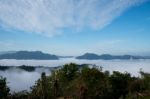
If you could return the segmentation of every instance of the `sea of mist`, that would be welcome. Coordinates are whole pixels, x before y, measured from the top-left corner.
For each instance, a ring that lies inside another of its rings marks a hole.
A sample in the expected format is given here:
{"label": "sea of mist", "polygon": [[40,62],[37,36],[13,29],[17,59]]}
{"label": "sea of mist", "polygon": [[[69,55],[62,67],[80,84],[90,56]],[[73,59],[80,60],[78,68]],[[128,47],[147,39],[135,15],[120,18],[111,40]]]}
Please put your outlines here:
{"label": "sea of mist", "polygon": [[[127,72],[131,73],[132,76],[140,76],[139,73],[140,69],[144,71],[145,72],[149,72],[150,74],[150,60],[80,60],[73,58],[62,58],[59,60],[24,60],[6,59],[0,60],[0,65],[5,66],[19,66],[24,65],[35,66],[39,66],[52,67],[61,66],[68,63],[84,64],[94,64],[103,68],[103,71],[107,70],[111,72],[110,73],[113,71]],[[0,76],[6,77],[7,79],[7,83],[11,90],[11,92],[15,91],[17,92],[23,90],[28,90],[29,92],[31,85],[32,87],[35,83],[40,77],[42,72],[46,72],[47,75],[50,75],[50,70],[47,68],[36,68],[35,71],[31,72],[26,71],[21,69],[15,68],[11,68],[9,69],[4,71],[0,71]]]}

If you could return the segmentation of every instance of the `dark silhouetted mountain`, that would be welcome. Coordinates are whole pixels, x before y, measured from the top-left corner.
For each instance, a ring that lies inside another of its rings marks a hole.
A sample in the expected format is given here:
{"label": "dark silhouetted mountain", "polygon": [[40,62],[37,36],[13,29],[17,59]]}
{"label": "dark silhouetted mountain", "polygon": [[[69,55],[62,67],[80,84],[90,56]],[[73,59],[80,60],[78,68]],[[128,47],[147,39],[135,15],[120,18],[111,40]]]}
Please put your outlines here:
{"label": "dark silhouetted mountain", "polygon": [[99,55],[91,53],[85,53],[84,55],[76,57],[78,59],[87,59],[91,60],[95,59],[99,59]]}
{"label": "dark silhouetted mountain", "polygon": [[55,60],[60,59],[55,55],[47,54],[40,51],[18,51],[14,53],[10,53],[2,54],[0,55],[0,59],[23,59],[28,60],[29,59],[44,60]]}
{"label": "dark silhouetted mountain", "polygon": [[132,59],[148,59],[148,57],[137,56],[127,55],[115,55],[105,54],[99,55],[91,53],[84,53],[86,54],[76,57],[76,59],[83,59],[92,60],[101,59],[106,60],[119,59],[125,60]]}

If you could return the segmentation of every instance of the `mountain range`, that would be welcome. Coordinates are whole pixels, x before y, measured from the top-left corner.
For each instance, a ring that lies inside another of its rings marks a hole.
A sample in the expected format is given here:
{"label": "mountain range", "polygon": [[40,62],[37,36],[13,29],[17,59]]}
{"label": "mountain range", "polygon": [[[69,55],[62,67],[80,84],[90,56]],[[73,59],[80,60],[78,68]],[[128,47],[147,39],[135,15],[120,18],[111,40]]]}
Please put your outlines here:
{"label": "mountain range", "polygon": [[101,59],[106,60],[119,59],[125,60],[130,59],[150,59],[150,57],[146,56],[139,56],[125,55],[115,55],[105,54],[99,55],[91,53],[84,53],[86,54],[76,57],[76,59],[81,59],[94,60]]}
{"label": "mountain range", "polygon": [[104,54],[100,55],[92,53],[86,53],[80,56],[75,57],[73,56],[59,56],[50,54],[44,53],[40,51],[9,51],[7,52],[1,52],[0,55],[0,59],[14,59],[23,60],[21,59],[28,60],[32,59],[39,60],[57,60],[61,58],[72,58],[81,59],[92,60],[96,60],[100,59],[107,60],[119,59],[123,60],[134,59],[150,59],[150,56],[141,56],[125,55],[116,55]]}
{"label": "mountain range", "polygon": [[44,60],[58,60],[59,58],[55,55],[53,55],[41,52],[42,51],[15,51],[17,52],[10,53],[6,53],[0,54],[0,59],[26,59],[24,60],[29,59]]}

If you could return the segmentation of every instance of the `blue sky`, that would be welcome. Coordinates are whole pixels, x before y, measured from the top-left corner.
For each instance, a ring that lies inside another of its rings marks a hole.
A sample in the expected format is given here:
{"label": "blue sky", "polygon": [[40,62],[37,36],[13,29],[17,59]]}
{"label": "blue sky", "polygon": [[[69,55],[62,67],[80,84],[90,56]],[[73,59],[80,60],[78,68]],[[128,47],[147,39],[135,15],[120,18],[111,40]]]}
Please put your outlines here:
{"label": "blue sky", "polygon": [[87,52],[91,52],[99,54],[107,53],[112,54],[123,54],[146,55],[150,55],[150,0],[12,0],[1,0],[0,3],[0,51],[7,51],[14,50],[12,51],[25,50],[33,51],[38,50],[49,53],[53,54],[62,55],[79,55]]}

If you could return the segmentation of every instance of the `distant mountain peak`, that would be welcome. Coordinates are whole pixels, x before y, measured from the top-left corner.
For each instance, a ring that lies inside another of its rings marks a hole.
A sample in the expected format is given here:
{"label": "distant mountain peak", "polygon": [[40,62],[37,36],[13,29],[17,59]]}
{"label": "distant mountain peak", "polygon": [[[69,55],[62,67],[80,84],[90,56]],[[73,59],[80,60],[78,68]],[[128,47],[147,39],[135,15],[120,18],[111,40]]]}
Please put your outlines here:
{"label": "distant mountain peak", "polygon": [[97,54],[93,53],[88,53],[88,52],[83,55],[96,55],[97,57]]}
{"label": "distant mountain peak", "polygon": [[99,55],[92,53],[85,53],[84,55],[76,57],[78,59],[87,59],[91,60],[94,59],[98,59],[99,57]]}
{"label": "distant mountain peak", "polygon": [[8,53],[0,55],[0,59],[31,59],[46,60],[53,60],[60,59],[55,55],[53,55],[41,52],[42,51],[17,51],[14,53]]}

